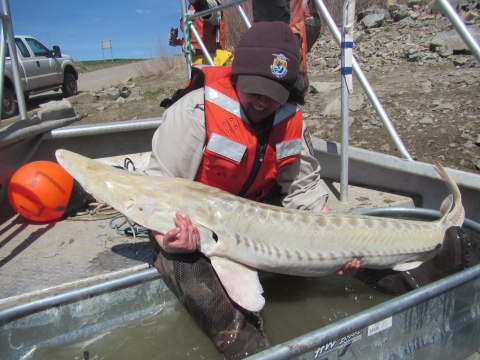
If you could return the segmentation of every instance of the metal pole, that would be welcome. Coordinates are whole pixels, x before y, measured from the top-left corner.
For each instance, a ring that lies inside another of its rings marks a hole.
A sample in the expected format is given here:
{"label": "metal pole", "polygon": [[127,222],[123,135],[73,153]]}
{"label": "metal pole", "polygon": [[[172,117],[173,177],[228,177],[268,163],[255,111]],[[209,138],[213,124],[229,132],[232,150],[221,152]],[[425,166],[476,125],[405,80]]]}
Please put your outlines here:
{"label": "metal pole", "polygon": [[193,24],[190,27],[190,29],[193,33],[196,39],[202,50],[203,54],[209,63],[210,65],[215,66],[214,62],[209,53],[197,31]]}
{"label": "metal pole", "polygon": [[[184,22],[184,30],[186,25],[186,23],[185,25],[186,19],[185,15],[187,14],[186,0],[180,0],[181,4],[182,19]],[[187,74],[189,80],[191,76],[191,54],[187,53],[186,56]]]}
{"label": "metal pole", "polygon": [[[8,22],[10,20],[7,18],[5,19],[2,15],[2,25],[0,28],[0,52],[1,56],[0,61],[0,74],[2,74],[2,76],[0,76],[0,99],[2,99],[2,102],[0,102],[0,105],[4,106],[3,105],[3,96],[4,78],[3,74],[5,73],[5,62],[6,46],[6,42],[5,40],[3,26],[4,22]],[[2,111],[0,111],[0,118],[1,120]]]}
{"label": "metal pole", "polygon": [[341,49],[342,61],[341,72],[341,147],[340,160],[341,164],[340,181],[340,201],[344,203],[348,202],[348,157],[349,135],[349,94],[353,92],[352,71],[351,61],[352,57],[353,41],[353,22],[350,22],[351,16],[351,4],[349,0],[345,0],[342,11],[342,34]]}
{"label": "metal pole", "polygon": [[[211,14],[218,11],[221,11],[232,6],[237,5],[248,1],[250,0],[233,0],[231,1],[220,5],[194,14],[189,14],[187,19],[191,20]],[[242,11],[243,13],[243,8]]]}
{"label": "metal pole", "polygon": [[474,36],[470,32],[456,11],[452,6],[448,0],[438,0],[445,14],[454,27],[477,60],[480,64],[480,47]]}
{"label": "metal pole", "polygon": [[245,25],[248,30],[251,26],[251,24],[242,7],[237,3],[236,2],[235,6],[237,10],[241,17],[241,18]]}
{"label": "metal pole", "polygon": [[[398,150],[401,157],[409,161],[414,161],[411,157],[397,133],[381,104],[368,81],[364,75],[359,65],[353,56],[352,63],[353,71],[357,77],[358,80],[376,111],[391,138]],[[336,41],[340,44],[340,32],[322,0],[314,0],[318,8],[325,20],[330,30]]]}
{"label": "metal pole", "polygon": [[[24,97],[18,60],[14,36],[9,4],[8,0],[2,0],[2,4],[5,15],[11,20],[7,23],[3,22],[3,30],[9,43],[10,56],[12,65],[12,69],[14,81],[15,91],[17,99],[21,121],[28,119],[27,115],[25,98]],[[3,96],[1,99],[3,104]]]}

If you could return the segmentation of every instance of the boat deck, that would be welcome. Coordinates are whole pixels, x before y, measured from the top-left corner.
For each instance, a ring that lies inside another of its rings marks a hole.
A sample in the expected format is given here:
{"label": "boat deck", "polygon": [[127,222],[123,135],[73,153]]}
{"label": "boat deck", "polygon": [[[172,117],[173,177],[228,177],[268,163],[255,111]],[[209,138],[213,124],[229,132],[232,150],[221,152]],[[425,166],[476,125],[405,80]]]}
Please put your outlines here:
{"label": "boat deck", "polygon": [[[33,301],[41,298],[149,268],[152,261],[152,252],[147,235],[139,235],[134,240],[132,236],[120,235],[108,225],[110,220],[85,221],[65,220],[43,224],[31,222],[16,214],[8,202],[0,207],[0,309]],[[352,212],[363,208],[384,207],[414,207],[414,202],[411,197],[353,186],[349,186],[349,203],[341,203],[339,199],[339,183],[326,180],[324,186],[330,193],[328,204],[332,212]]]}

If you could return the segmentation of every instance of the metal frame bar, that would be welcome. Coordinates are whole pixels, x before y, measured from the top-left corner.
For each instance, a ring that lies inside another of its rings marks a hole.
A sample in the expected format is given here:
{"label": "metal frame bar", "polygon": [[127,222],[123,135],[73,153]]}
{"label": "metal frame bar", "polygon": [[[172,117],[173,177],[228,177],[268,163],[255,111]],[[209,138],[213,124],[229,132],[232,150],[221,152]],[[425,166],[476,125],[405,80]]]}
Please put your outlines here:
{"label": "metal frame bar", "polygon": [[[191,76],[191,69],[192,57],[190,53],[186,53],[188,54],[185,54],[186,58],[187,72],[187,76],[189,80]],[[185,21],[185,16],[187,13],[186,0],[180,0],[181,6],[182,17],[182,21]],[[184,25],[184,30],[185,28],[185,23]]]}
{"label": "metal frame bar", "polygon": [[[4,54],[6,53],[6,43],[4,35],[4,24],[9,22],[9,18],[4,15],[5,14],[0,14],[0,17],[2,21],[2,26],[0,26],[0,61],[0,75],[4,75],[5,71],[5,58]],[[4,81],[4,77],[5,76],[0,76],[0,106],[4,107],[3,106],[3,95]],[[0,109],[0,119],[1,121],[2,115],[3,109],[1,107]]]}
{"label": "metal frame bar", "polygon": [[459,34],[462,39],[471,51],[475,58],[480,64],[480,48],[479,44],[476,39],[471,33],[466,26],[456,11],[452,6],[448,0],[438,0],[438,2],[441,6],[446,16]]}
{"label": "metal frame bar", "polygon": [[225,9],[251,0],[231,0],[233,1],[223,4],[222,4],[216,7],[199,12],[194,14],[188,15],[188,20],[191,20],[205,16],[219,11],[225,10]]}
{"label": "metal frame bar", "polygon": [[353,89],[352,70],[353,48],[349,47],[347,49],[347,44],[353,44],[354,14],[355,16],[355,0],[344,0],[342,15],[342,22],[341,31],[342,35],[341,44],[341,53],[342,57],[341,66],[341,141],[342,145],[341,150],[340,199],[342,203],[348,203],[348,173],[349,169],[348,165],[349,133],[349,96]]}
{"label": "metal frame bar", "polygon": [[[194,14],[188,15],[187,12],[186,0],[180,0],[182,13],[182,18],[185,22],[193,20],[225,9],[232,6],[235,6],[241,17],[247,29],[250,28],[251,25],[245,13],[239,4],[249,1],[250,0],[232,0],[232,1],[207,10],[202,11]],[[206,58],[210,65],[215,66],[214,62],[206,48],[196,29],[192,23],[191,29],[196,39],[202,50],[203,54]],[[186,54],[187,73],[189,80],[191,76],[191,54]]]}
{"label": "metal frame bar", "polygon": [[193,33],[196,39],[199,39],[198,42],[202,50],[203,54],[211,66],[213,66],[215,65],[213,60],[211,57],[209,52],[208,51],[195,27],[193,24],[191,24],[190,29]]}
{"label": "metal frame bar", "polygon": [[8,45],[10,53],[10,57],[12,64],[12,69],[14,80],[14,84],[18,105],[21,120],[25,120],[28,119],[27,115],[26,106],[21,79],[17,54],[11,17],[9,4],[8,0],[2,0],[2,5],[4,13],[1,14],[2,24],[2,29],[0,51],[3,51],[0,55],[2,64],[0,70],[1,79],[0,96],[1,104],[3,107],[4,70],[5,72],[5,44],[7,38],[8,40]]}

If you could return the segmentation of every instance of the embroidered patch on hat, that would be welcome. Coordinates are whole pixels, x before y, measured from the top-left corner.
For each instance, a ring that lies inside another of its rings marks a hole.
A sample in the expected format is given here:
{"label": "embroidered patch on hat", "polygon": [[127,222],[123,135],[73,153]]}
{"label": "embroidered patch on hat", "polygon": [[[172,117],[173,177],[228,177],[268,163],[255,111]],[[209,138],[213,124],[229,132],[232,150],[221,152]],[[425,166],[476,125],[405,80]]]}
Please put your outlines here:
{"label": "embroidered patch on hat", "polygon": [[274,75],[280,78],[285,76],[286,75],[288,71],[287,67],[289,59],[283,54],[281,53],[279,54],[271,54],[275,57],[272,65],[270,65],[271,70]]}
{"label": "embroidered patch on hat", "polygon": [[313,147],[312,140],[310,133],[308,129],[305,129],[304,133],[303,134],[304,138],[311,155],[314,156],[314,151]]}

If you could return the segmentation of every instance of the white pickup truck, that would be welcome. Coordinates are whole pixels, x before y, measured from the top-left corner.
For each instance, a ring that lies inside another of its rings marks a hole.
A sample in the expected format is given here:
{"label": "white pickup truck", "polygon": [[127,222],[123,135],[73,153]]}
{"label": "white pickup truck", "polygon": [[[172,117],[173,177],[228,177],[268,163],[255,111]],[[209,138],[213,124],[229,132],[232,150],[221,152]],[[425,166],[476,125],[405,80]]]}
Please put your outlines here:
{"label": "white pickup truck", "polygon": [[[15,40],[20,74],[24,95],[26,100],[31,95],[52,90],[57,91],[61,89],[64,95],[67,97],[77,94],[77,89],[78,72],[74,61],[69,55],[62,54],[58,46],[53,46],[53,50],[50,50],[35,38],[28,36],[14,35]],[[18,109],[15,92],[11,61],[8,46],[5,61],[4,82],[2,108],[2,119],[16,115]]]}

